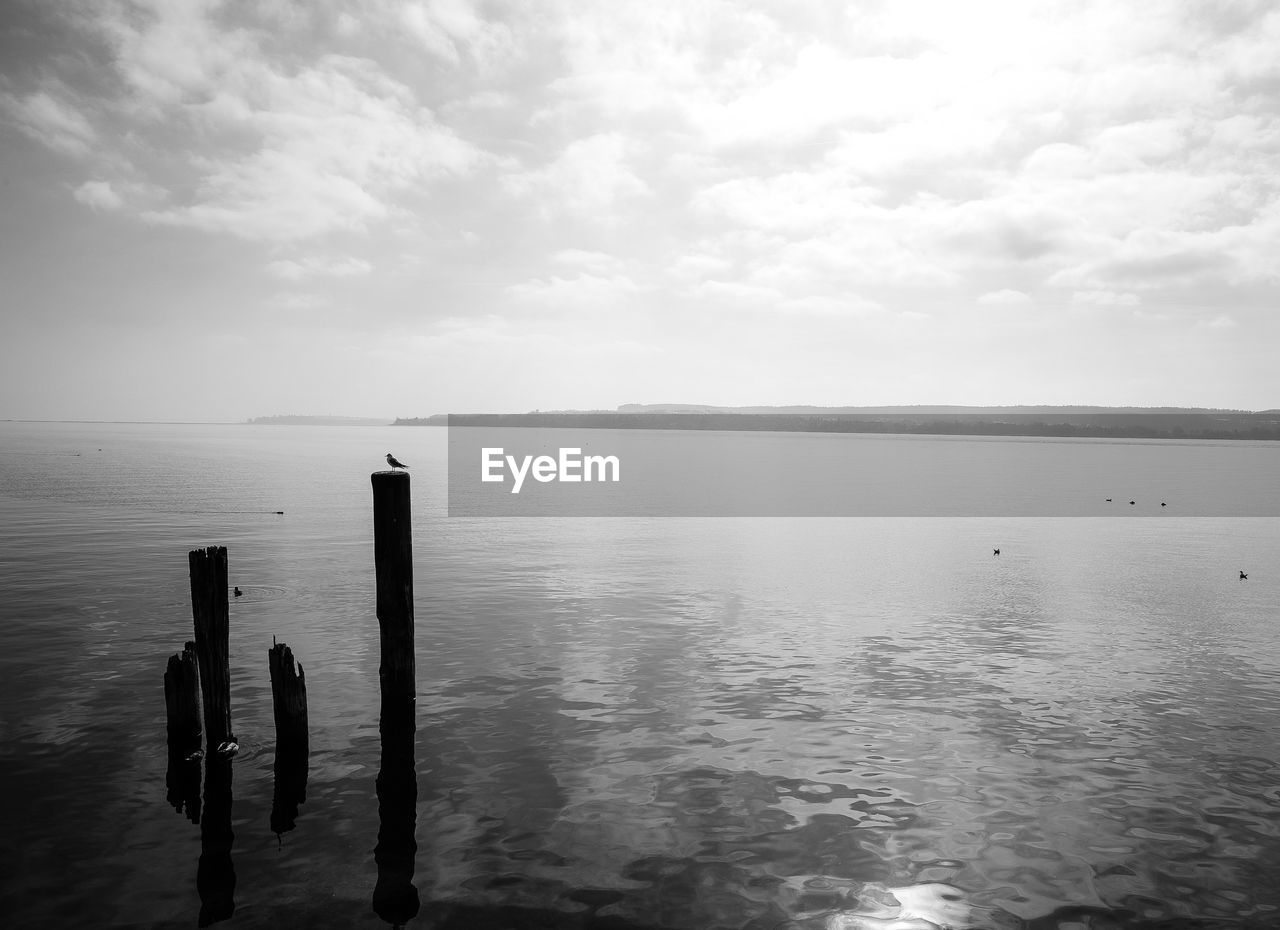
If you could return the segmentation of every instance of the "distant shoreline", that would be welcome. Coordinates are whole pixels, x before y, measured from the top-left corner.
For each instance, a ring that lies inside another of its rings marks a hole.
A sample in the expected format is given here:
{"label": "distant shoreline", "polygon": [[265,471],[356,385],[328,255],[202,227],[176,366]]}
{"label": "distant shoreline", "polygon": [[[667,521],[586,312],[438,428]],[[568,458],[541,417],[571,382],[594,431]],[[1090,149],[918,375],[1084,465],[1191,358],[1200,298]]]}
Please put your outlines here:
{"label": "distant shoreline", "polygon": [[827,414],[767,413],[549,413],[437,415],[425,418],[398,418],[392,426],[458,426],[500,428],[555,428],[858,433],[917,435],[952,435],[1138,439],[1280,441],[1280,412],[1127,412],[1121,413],[1077,412],[1048,415],[1044,413],[990,413],[831,413]]}
{"label": "distant shoreline", "polygon": [[388,426],[393,425],[390,419],[383,418],[282,416],[284,417],[260,417],[247,420],[186,421],[150,420],[59,419],[39,418],[0,418],[0,422],[21,423],[49,423],[103,425],[203,425],[226,426],[264,425],[373,426]]}
{"label": "distant shoreline", "polygon": [[1122,408],[1029,406],[988,408],[927,406],[877,407],[837,407],[721,408],[692,405],[625,405],[613,411],[562,411],[515,414],[447,414],[389,420],[381,418],[295,415],[264,416],[241,421],[175,421],[3,418],[0,422],[31,423],[242,426],[247,425],[352,426],[461,426],[482,427],[859,433],[894,435],[947,435],[1186,440],[1229,440],[1280,441],[1280,410],[1250,411],[1191,408]]}
{"label": "distant shoreline", "polygon": [[324,415],[272,415],[251,418],[244,422],[250,425],[302,425],[325,426],[381,426],[392,425],[392,421],[387,418],[378,418]]}

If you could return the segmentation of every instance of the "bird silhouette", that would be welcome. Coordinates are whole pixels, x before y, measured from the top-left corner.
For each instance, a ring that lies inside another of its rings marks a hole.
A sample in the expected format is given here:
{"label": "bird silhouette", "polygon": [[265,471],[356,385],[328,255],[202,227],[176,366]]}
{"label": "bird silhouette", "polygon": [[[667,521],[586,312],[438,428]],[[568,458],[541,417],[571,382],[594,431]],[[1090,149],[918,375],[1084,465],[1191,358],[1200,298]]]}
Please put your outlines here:
{"label": "bird silhouette", "polygon": [[394,469],[401,468],[407,469],[409,467],[395,458],[391,453],[387,453],[386,458],[387,463]]}
{"label": "bird silhouette", "polygon": [[998,548],[994,548],[993,550],[993,554],[998,556],[1001,552],[1002,551]]}
{"label": "bird silhouette", "polygon": [[1107,497],[1106,502],[1112,502],[1112,498],[1108,498]]}
{"label": "bird silhouette", "polygon": [[1136,501],[1132,500],[1128,503],[1131,505],[1134,505]]}
{"label": "bird silhouette", "polygon": [[234,589],[234,597],[241,597],[243,594],[242,590],[237,586]]}
{"label": "bird silhouette", "polygon": [[1240,580],[1247,580],[1248,576],[1242,569],[1239,573]]}

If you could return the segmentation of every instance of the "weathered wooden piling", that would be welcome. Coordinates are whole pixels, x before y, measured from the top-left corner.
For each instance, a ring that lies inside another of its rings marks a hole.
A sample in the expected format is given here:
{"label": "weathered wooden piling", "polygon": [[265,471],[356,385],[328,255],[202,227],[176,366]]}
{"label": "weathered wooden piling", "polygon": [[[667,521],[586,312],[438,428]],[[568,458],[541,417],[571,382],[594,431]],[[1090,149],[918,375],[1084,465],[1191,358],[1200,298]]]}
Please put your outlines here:
{"label": "weathered wooden piling", "polygon": [[167,715],[168,766],[166,773],[167,799],[177,812],[184,813],[192,823],[199,823],[201,812],[200,787],[200,754],[202,731],[200,716],[199,675],[194,642],[188,641],[182,653],[175,653],[169,659],[164,678],[164,687]]}
{"label": "weathered wooden piling", "polygon": [[278,745],[284,745],[291,749],[300,748],[305,751],[308,741],[308,715],[305,673],[300,662],[296,662],[288,645],[273,640],[273,647],[267,652],[272,690],[274,716]]}
{"label": "weathered wooden piling", "polygon": [[189,551],[191,592],[196,652],[203,703],[206,744],[210,753],[223,742],[232,738],[230,705],[228,576],[226,547],[210,547]]}
{"label": "weathered wooden piling", "polygon": [[276,731],[276,747],[274,765],[274,789],[270,821],[271,830],[279,836],[294,828],[299,806],[305,801],[309,748],[307,699],[305,676],[301,663],[296,664],[289,646],[274,641],[268,654]]}
{"label": "weathered wooden piling", "polygon": [[175,653],[169,659],[164,678],[164,689],[167,713],[167,725],[168,745],[171,753],[184,757],[199,749],[202,732],[200,716],[199,679],[198,667],[194,642],[188,640],[182,653]]}
{"label": "weathered wooden piling", "polygon": [[384,713],[412,706],[415,699],[414,633],[410,480],[408,473],[400,471],[382,471],[371,474],[374,506],[374,550],[376,578],[376,615],[379,621],[381,656],[379,674]]}
{"label": "weathered wooden piling", "polygon": [[412,880],[414,875],[417,786],[414,766],[415,680],[410,480],[407,472],[385,471],[372,473],[376,586],[376,614],[379,621],[382,761],[376,781],[380,826],[375,856],[379,874],[372,901],[374,911],[394,926],[401,927],[417,914],[421,902]]}

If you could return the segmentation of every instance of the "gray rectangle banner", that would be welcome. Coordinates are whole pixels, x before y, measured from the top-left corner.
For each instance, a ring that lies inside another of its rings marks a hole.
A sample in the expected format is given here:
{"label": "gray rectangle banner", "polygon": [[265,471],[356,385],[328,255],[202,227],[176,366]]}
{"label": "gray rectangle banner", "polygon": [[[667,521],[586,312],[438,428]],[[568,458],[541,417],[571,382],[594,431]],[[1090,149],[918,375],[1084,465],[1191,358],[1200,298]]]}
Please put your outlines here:
{"label": "gray rectangle banner", "polygon": [[759,516],[1060,517],[1280,516],[1280,444],[1269,442],[970,435],[942,435],[701,428],[685,429],[487,425],[453,425],[448,434],[448,511],[451,516],[599,516],[690,517]]}

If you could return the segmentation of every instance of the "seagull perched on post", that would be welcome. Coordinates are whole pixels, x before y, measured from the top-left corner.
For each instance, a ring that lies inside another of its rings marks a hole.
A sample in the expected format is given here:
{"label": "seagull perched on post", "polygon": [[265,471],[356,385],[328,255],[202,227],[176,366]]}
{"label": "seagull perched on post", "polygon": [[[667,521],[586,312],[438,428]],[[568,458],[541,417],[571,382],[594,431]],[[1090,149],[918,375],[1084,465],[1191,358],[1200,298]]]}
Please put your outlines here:
{"label": "seagull perched on post", "polygon": [[387,463],[394,469],[401,468],[408,469],[408,466],[396,459],[391,453],[387,453],[386,458]]}

